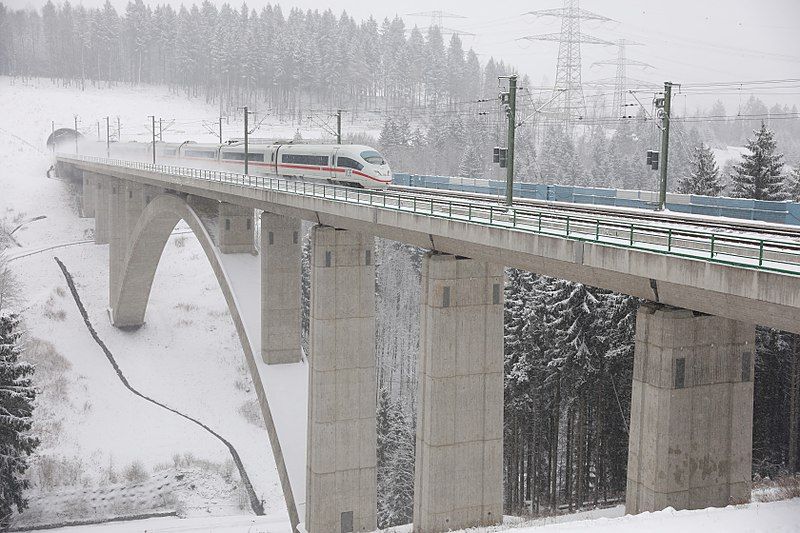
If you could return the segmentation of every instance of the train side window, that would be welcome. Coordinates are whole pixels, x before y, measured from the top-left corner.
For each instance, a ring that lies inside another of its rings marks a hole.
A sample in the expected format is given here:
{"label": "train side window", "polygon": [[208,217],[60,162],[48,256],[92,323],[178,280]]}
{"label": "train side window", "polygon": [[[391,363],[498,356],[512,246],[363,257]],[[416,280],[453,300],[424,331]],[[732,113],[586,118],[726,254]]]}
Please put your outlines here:
{"label": "train side window", "polygon": [[209,151],[188,150],[184,153],[188,157],[211,158],[216,159],[216,153]]}
{"label": "train side window", "polygon": [[328,156],[322,156],[298,154],[285,154],[281,157],[283,163],[306,165],[323,166],[328,164]]}
{"label": "train side window", "polygon": [[351,158],[340,156],[339,155],[337,163],[338,167],[351,168],[358,170],[363,169],[363,165],[357,161]]}

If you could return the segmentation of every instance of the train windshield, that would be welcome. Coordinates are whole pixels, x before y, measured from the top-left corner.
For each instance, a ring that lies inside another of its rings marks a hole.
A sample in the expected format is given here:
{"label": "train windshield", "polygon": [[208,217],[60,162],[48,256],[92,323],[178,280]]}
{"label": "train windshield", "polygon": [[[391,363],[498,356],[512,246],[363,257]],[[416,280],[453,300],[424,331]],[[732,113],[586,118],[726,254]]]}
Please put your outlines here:
{"label": "train windshield", "polygon": [[360,155],[365,161],[371,164],[378,165],[382,165],[386,164],[384,158],[376,151],[363,151]]}

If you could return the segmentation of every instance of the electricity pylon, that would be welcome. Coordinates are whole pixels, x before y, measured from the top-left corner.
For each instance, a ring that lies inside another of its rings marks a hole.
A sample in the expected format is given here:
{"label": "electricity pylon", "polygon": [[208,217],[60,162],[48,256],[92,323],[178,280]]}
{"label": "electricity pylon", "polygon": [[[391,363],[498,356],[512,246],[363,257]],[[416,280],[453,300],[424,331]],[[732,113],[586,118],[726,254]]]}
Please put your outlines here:
{"label": "electricity pylon", "polygon": [[580,32],[580,24],[581,20],[594,20],[604,22],[613,21],[613,19],[581,9],[578,0],[565,0],[562,8],[539,10],[526,13],[537,17],[548,16],[556,16],[561,18],[561,32],[523,37],[522,39],[532,41],[552,41],[559,42],[559,47],[554,94],[563,93],[554,101],[555,107],[568,132],[575,120],[586,116],[586,107],[581,80],[581,44],[613,45],[615,43]]}
{"label": "electricity pylon", "polygon": [[410,13],[406,16],[423,17],[430,17],[430,23],[429,27],[437,27],[442,35],[454,34],[472,36],[476,34],[468,32],[445,27],[443,25],[443,18],[450,18],[465,19],[465,16],[439,10]]}
{"label": "electricity pylon", "polygon": [[[618,48],[616,59],[611,59],[595,62],[591,66],[608,65],[616,66],[616,74],[613,81],[614,92],[612,106],[612,116],[623,114],[627,92],[630,86],[634,86],[638,87],[652,85],[645,82],[627,77],[627,67],[632,66],[646,69],[655,67],[647,63],[635,60],[627,59],[626,54],[626,46],[635,45],[641,45],[642,43],[625,39],[620,39],[615,42]],[[601,84],[604,80],[599,80],[594,84]]]}

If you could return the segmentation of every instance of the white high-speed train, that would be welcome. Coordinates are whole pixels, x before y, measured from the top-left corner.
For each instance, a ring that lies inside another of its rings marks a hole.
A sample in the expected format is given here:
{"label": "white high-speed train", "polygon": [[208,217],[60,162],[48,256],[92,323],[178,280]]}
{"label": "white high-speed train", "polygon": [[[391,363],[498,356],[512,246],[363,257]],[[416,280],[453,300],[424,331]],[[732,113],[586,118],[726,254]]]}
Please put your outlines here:
{"label": "white high-speed train", "polygon": [[[362,145],[323,145],[301,144],[267,144],[250,142],[248,146],[248,173],[260,175],[274,175],[307,179],[323,180],[344,185],[375,189],[385,189],[392,180],[391,169],[380,153],[371,147]],[[225,144],[203,144],[190,142],[180,143],[156,142],[156,162],[168,164],[181,160],[191,164],[201,164],[205,161],[209,163],[208,168],[216,168],[233,172],[244,172],[244,144],[240,142]],[[110,145],[112,158],[120,153],[145,151],[147,155],[152,155],[152,144],[133,142]]]}

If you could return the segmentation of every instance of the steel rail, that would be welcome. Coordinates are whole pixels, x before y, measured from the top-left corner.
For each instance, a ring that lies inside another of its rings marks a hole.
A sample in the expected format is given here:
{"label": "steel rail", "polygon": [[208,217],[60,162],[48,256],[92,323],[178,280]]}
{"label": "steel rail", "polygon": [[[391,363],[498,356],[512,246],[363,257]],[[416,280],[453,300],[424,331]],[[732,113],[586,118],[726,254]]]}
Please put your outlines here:
{"label": "steel rail", "polygon": [[185,184],[184,178],[230,184],[245,188],[270,190],[290,194],[415,213],[420,215],[466,222],[509,230],[547,235],[584,242],[625,248],[757,270],[800,276],[800,243],[748,236],[719,234],[698,230],[667,227],[640,221],[632,222],[588,214],[555,213],[550,209],[516,206],[510,207],[428,194],[359,189],[337,185],[288,179],[275,176],[247,175],[231,172],[102,158],[98,156],[58,155],[62,161],[82,161],[161,174],[166,183]]}

